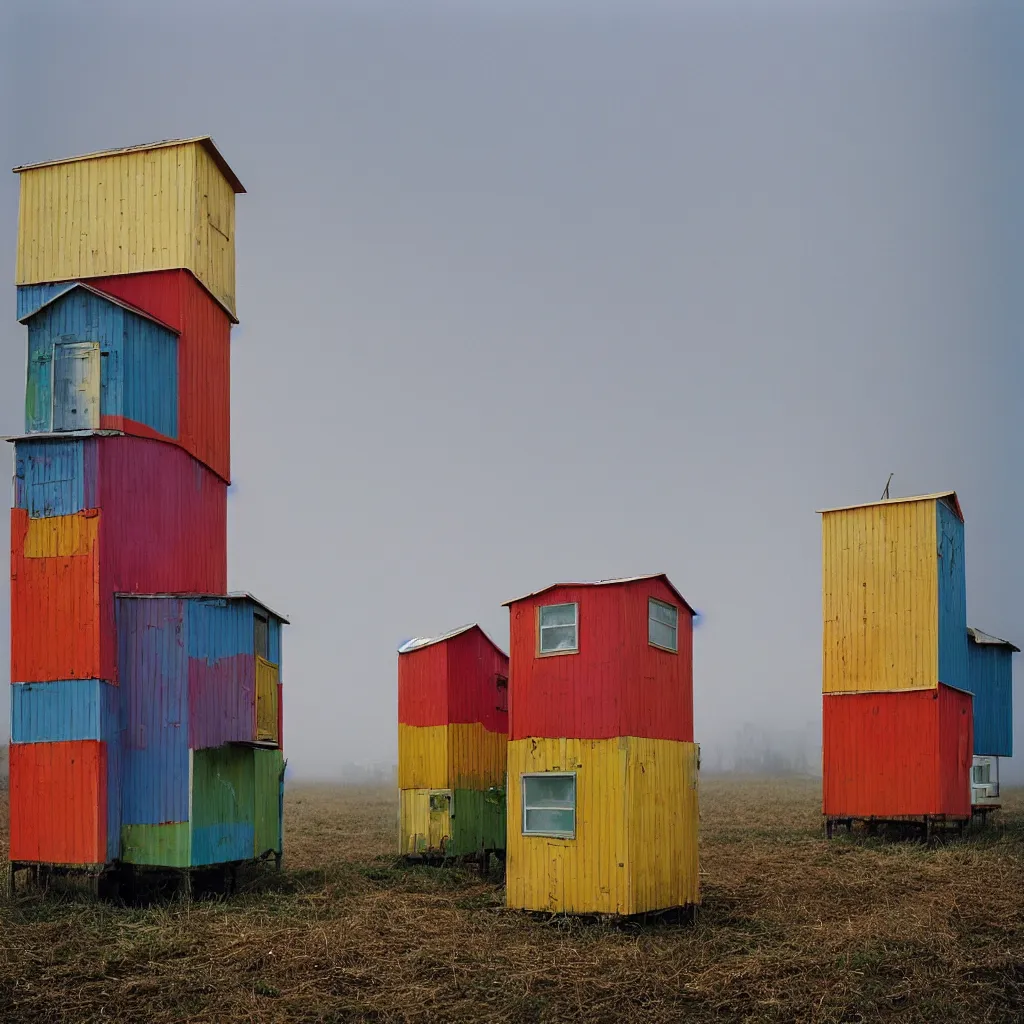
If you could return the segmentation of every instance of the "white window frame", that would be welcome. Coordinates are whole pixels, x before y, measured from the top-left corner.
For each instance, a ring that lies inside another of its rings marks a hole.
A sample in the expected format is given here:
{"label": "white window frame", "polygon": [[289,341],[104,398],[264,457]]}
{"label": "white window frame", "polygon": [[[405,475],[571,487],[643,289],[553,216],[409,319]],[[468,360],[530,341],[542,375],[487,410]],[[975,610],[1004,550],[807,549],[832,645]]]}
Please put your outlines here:
{"label": "white window frame", "polygon": [[[573,771],[552,771],[548,772],[533,772],[521,774],[521,802],[522,806],[521,821],[521,831],[524,836],[533,837],[542,837],[574,840],[576,836],[576,830],[578,803],[577,772]],[[553,778],[551,777],[571,778],[573,783],[572,796],[572,811],[573,827],[571,832],[543,830],[527,830],[527,810],[549,810],[553,808],[528,808],[526,795],[527,780],[537,778]]]}
{"label": "white window frame", "polygon": [[[545,657],[578,653],[580,648],[579,623],[579,602],[560,602],[556,604],[542,605],[538,606],[537,617],[537,654]],[[574,610],[574,620],[571,624],[575,631],[575,645],[571,648],[563,648],[548,650],[544,650],[543,645],[544,629],[566,629],[570,624],[564,624],[548,626],[543,626],[543,610],[551,608],[564,608],[571,606]]]}
{"label": "white window frame", "polygon": [[[649,596],[648,607],[648,641],[650,646],[666,652],[678,654],[679,628],[679,607]],[[654,604],[670,610],[675,613],[675,647],[669,647],[658,643],[651,639],[651,622],[657,622],[668,629],[668,624],[655,619],[652,614]]]}

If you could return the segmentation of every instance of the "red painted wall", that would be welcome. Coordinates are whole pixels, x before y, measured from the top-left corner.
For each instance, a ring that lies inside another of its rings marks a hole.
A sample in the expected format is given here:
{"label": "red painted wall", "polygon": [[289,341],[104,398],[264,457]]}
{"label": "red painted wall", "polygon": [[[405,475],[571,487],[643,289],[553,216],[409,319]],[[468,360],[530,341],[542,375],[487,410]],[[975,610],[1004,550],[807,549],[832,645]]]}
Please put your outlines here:
{"label": "red painted wall", "polygon": [[227,586],[227,483],[176,445],[127,436],[101,439],[98,454],[100,521],[101,679],[116,681],[117,644],[113,594],[120,592],[148,594],[166,592],[225,593]]}
{"label": "red painted wall", "polygon": [[[230,480],[230,318],[188,270],[170,270],[139,274],[90,279],[91,286],[132,305],[179,331],[179,444],[226,480]],[[140,434],[129,421],[123,428]]]}
{"label": "red painted wall", "polygon": [[94,864],[106,862],[107,802],[107,768],[105,743],[90,740],[48,743],[12,744],[9,748],[10,822],[10,861],[38,861],[57,864]]}
{"label": "red painted wall", "polygon": [[941,685],[935,690],[823,695],[823,813],[830,816],[890,817],[938,814],[961,816],[970,815],[970,770],[973,746],[972,695]]}
{"label": "red painted wall", "polygon": [[[660,579],[612,585],[559,587],[510,606],[510,741],[531,737],[597,739],[631,736],[693,742],[692,653],[692,614]],[[578,654],[538,656],[537,618],[540,605],[578,602]],[[652,647],[648,641],[648,598],[653,598],[678,607],[678,654]]]}
{"label": "red painted wall", "polygon": [[99,527],[97,547],[92,553],[65,557],[26,558],[24,554],[28,517],[24,510],[12,510],[11,605],[11,679],[16,682],[41,682],[65,679],[96,678],[116,683],[117,643],[113,596],[119,592],[149,593],[176,592],[224,593],[227,585],[227,483],[176,445],[131,436],[99,438],[85,443],[98,445],[95,483],[85,490],[97,494]]}
{"label": "red painted wall", "polygon": [[[475,628],[448,641],[448,721],[454,724],[479,722],[492,732],[508,734],[507,693],[498,693],[497,680],[498,675],[509,678],[509,658],[492,644],[481,630]],[[504,704],[506,711],[498,710]]]}
{"label": "red painted wall", "polygon": [[508,733],[508,713],[497,710],[503,699],[495,683],[499,675],[509,678],[509,658],[493,645],[478,627],[447,640],[399,656],[398,677],[399,723],[418,727],[451,724],[481,723],[491,732]]}

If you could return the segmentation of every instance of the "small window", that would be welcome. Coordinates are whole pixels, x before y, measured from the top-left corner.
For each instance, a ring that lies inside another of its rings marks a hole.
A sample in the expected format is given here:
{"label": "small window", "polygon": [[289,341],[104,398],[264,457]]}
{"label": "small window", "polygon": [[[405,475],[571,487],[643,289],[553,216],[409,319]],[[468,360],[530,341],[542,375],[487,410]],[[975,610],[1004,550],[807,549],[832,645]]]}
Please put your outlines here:
{"label": "small window", "polygon": [[269,624],[267,616],[261,614],[257,611],[254,615],[254,646],[255,654],[265,660],[269,660]]}
{"label": "small window", "polygon": [[523,812],[522,830],[524,835],[544,836],[562,838],[575,838],[576,788],[576,773],[547,772],[536,774],[526,774],[522,776],[522,790]]}
{"label": "small window", "polygon": [[674,652],[678,652],[678,608],[661,602],[654,599],[649,599],[649,644]]}
{"label": "small window", "polygon": [[573,603],[560,605],[542,606],[539,610],[539,650],[541,654],[578,651],[578,605]]}
{"label": "small window", "polygon": [[496,675],[497,701],[496,710],[503,713],[508,713],[508,678],[502,675]]}

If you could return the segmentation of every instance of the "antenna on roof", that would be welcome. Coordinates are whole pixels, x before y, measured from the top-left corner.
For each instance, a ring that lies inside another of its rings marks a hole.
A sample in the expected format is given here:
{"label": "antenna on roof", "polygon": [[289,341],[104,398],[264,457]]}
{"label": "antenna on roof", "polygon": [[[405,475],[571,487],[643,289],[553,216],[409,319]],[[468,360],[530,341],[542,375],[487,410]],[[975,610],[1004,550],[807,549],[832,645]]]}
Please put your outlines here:
{"label": "antenna on roof", "polygon": [[895,473],[890,473],[886,484],[880,500],[890,500],[890,484],[893,477]]}

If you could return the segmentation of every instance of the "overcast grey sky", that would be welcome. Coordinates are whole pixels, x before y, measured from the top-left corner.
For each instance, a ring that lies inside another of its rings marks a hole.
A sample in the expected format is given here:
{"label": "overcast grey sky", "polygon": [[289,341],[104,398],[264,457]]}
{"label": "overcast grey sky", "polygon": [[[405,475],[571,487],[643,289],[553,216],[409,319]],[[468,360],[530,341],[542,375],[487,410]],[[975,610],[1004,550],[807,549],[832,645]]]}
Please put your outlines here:
{"label": "overcast grey sky", "polygon": [[[1021,131],[1024,18],[1015,4],[869,3],[444,2],[132,3],[23,0],[0,11],[1,152],[6,166],[157,139],[211,133],[249,191],[237,203],[238,310],[233,349],[233,486],[229,495],[230,586],[250,590],[294,618],[285,640],[286,753],[296,772],[329,774],[342,763],[395,756],[397,641],[476,619],[503,646],[508,637],[504,600],[553,581],[664,571],[703,614],[695,651],[696,738],[712,753],[749,720],[777,730],[820,720],[820,527],[816,507],[878,498],[891,470],[894,494],[957,488],[966,514],[969,616],[977,627],[1024,643],[1021,525],[1024,215]],[[26,332],[13,320],[17,176],[0,178],[0,432],[22,429]],[[0,682],[9,668],[7,629],[0,630]],[[1024,691],[1017,690],[1018,741],[1024,742]],[[7,588],[0,588],[0,620],[9,621]]]}

